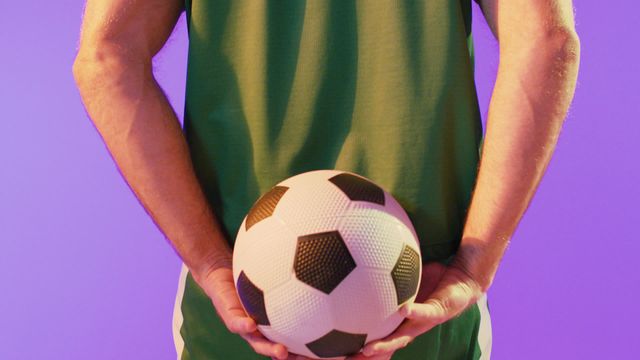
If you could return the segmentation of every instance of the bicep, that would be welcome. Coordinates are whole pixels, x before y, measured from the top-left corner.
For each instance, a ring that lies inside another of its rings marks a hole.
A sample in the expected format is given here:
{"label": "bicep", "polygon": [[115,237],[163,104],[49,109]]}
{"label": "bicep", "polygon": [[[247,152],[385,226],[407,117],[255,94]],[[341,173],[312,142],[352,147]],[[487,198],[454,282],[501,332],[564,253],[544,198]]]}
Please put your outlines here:
{"label": "bicep", "polygon": [[559,31],[574,31],[574,24],[572,0],[476,0],[481,7],[486,20],[493,33],[499,41],[501,46],[526,42],[537,37],[545,37]]}
{"label": "bicep", "polygon": [[87,0],[82,25],[79,50],[81,53],[85,49],[90,52],[95,52],[101,49],[107,49],[128,57],[143,58],[149,60],[161,49],[171,33],[183,9],[183,0]]}

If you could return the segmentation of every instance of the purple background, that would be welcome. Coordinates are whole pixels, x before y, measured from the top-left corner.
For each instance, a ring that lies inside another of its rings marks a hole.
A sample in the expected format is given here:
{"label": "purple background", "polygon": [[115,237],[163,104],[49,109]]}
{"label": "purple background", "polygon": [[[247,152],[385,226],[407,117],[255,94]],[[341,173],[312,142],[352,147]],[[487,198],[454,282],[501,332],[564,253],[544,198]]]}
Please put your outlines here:
{"label": "purple background", "polygon": [[[81,0],[61,0],[53,2],[3,1],[0,6],[0,111],[0,222],[2,245],[0,256],[0,359],[175,359],[171,333],[171,317],[180,261],[122,180],[81,105],[71,74],[83,4]],[[639,49],[634,32],[639,20],[640,5],[630,0],[605,3],[581,1],[577,3],[577,26],[582,42],[582,61],[576,97],[549,169],[509,248],[490,294],[494,331],[494,359],[629,359],[640,352],[637,330],[640,319],[637,302],[640,283],[637,252],[640,248],[637,236],[640,170],[637,145],[640,134]],[[184,16],[166,47],[156,59],[156,74],[180,116],[183,108],[187,42]],[[497,46],[476,7],[474,28],[477,48],[477,80],[484,115],[497,66]]]}

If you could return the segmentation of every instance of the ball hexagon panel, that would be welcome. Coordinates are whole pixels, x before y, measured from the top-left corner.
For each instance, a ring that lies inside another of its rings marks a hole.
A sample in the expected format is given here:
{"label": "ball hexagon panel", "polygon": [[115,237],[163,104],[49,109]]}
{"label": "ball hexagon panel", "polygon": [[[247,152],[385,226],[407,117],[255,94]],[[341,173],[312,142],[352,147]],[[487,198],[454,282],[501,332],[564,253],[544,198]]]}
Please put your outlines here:
{"label": "ball hexagon panel", "polygon": [[241,301],[247,314],[255,320],[258,325],[269,325],[270,323],[266,312],[263,291],[256,286],[245,274],[244,272],[241,272],[236,284],[237,290]]}
{"label": "ball hexagon panel", "polygon": [[309,354],[309,350],[303,345],[320,337],[332,329],[331,317],[326,315],[330,313],[330,306],[327,299],[327,295],[293,278],[291,280],[279,287],[266,292],[265,297],[266,310],[272,328],[276,330],[283,338],[300,340],[292,344],[287,344],[291,349],[291,351],[302,355]]}
{"label": "ball hexagon panel", "polygon": [[[284,283],[293,277],[292,271],[295,254],[297,238],[291,231],[283,227],[272,217],[257,225],[263,227],[264,231],[259,232],[249,231],[245,237],[237,239],[233,255],[233,264],[242,264],[241,268],[234,266],[234,275],[240,269],[259,287],[265,292]],[[274,226],[269,227],[270,223]]]}
{"label": "ball hexagon panel", "polygon": [[314,218],[324,218],[341,216],[349,207],[351,203],[350,199],[331,183],[318,178],[309,178],[306,182],[298,183],[290,188],[280,202],[273,215],[284,221],[288,225],[302,223]]}
{"label": "ball hexagon panel", "polygon": [[405,318],[398,312],[395,312],[388,317],[381,323],[375,328],[370,330],[368,334],[366,342],[368,343],[375,340],[381,339],[387,336],[393,332],[402,322]]}
{"label": "ball hexagon panel", "polygon": [[294,271],[297,279],[329,295],[335,287],[341,282],[355,269],[356,265],[338,230],[329,232],[318,233],[299,236],[298,238],[295,255],[294,266]]}
{"label": "ball hexagon panel", "polygon": [[[384,211],[390,214],[398,221],[404,225],[413,235],[415,244],[419,249],[419,240],[412,222],[404,207],[396,200],[392,194],[385,192],[385,202]],[[350,211],[365,211],[372,208],[376,209],[380,209],[379,205],[365,202],[353,202],[350,206]]]}
{"label": "ball hexagon panel", "polygon": [[329,300],[331,305],[334,328],[353,333],[367,333],[373,330],[389,316],[398,310],[395,287],[388,271],[357,267],[331,294]]}
{"label": "ball hexagon panel", "polygon": [[269,339],[274,342],[279,343],[283,343],[291,342],[291,339],[288,338],[282,334],[277,330],[271,326],[262,326],[258,325],[258,330]]}
{"label": "ball hexagon panel", "polygon": [[367,334],[356,334],[348,333],[337,330],[333,330],[319,338],[305,345],[311,350],[311,352],[319,357],[326,358],[349,355],[357,353],[364,345]]}
{"label": "ball hexagon panel", "polygon": [[247,231],[255,224],[266,218],[270,217],[273,213],[282,196],[288,191],[288,187],[283,186],[276,186],[260,197],[252,207],[246,217],[245,226]]}
{"label": "ball hexagon panel", "polygon": [[353,201],[365,201],[381,205],[385,205],[385,197],[384,190],[374,183],[363,177],[348,172],[344,172],[330,178],[329,181],[339,188],[347,197]]}
{"label": "ball hexagon panel", "polygon": [[[247,226],[248,216],[244,218],[238,229],[233,246],[233,262],[236,263],[242,259],[237,258],[241,255],[246,256],[246,251],[256,246],[256,244],[279,232],[288,230],[287,228],[281,220],[272,215],[263,219],[252,225],[248,231],[246,230]],[[234,275],[237,279],[238,274],[236,273],[238,269],[234,268]],[[244,260],[242,263],[244,268]]]}
{"label": "ball hexagon panel", "polygon": [[294,224],[288,224],[287,227],[289,229],[298,236],[308,235],[309,234],[327,232],[336,231],[339,227],[342,221],[343,221],[343,217],[329,217],[327,218],[310,218],[303,222],[299,222]]}
{"label": "ball hexagon panel", "polygon": [[417,293],[421,272],[420,256],[418,252],[409,246],[405,245],[400,256],[398,257],[397,262],[391,273],[392,278],[395,285],[397,296],[397,303],[399,305],[407,301]]}
{"label": "ball hexagon panel", "polygon": [[362,209],[355,211],[350,211],[348,216],[342,219],[339,229],[339,231],[352,254],[358,266],[368,267],[387,270],[391,270],[395,264],[402,250],[404,243],[402,236],[412,236],[410,233],[402,232],[401,226],[395,218],[382,210],[376,209]]}
{"label": "ball hexagon panel", "polygon": [[402,223],[406,229],[412,233],[413,237],[413,243],[419,248],[419,239],[416,232],[412,222],[409,216],[403,207],[393,196],[389,195],[387,198],[386,210],[390,213],[394,215],[398,221]]}

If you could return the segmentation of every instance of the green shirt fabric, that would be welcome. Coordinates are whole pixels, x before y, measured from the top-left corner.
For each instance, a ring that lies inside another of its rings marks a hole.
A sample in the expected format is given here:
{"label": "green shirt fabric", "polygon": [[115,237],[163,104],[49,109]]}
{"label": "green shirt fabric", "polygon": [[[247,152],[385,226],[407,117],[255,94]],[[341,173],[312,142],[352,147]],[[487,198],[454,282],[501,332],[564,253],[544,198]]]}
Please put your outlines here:
{"label": "green shirt fabric", "polygon": [[[476,175],[482,136],[482,128],[473,76],[473,49],[471,37],[471,0],[306,0],[186,0],[189,46],[184,128],[195,170],[207,198],[232,243],[243,218],[259,196],[284,179],[302,172],[320,169],[347,170],[368,177],[392,194],[406,209],[419,235],[423,261],[444,261],[452,256],[458,247]],[[204,293],[188,275],[181,307],[184,318],[181,333],[186,343],[182,359],[260,359],[241,338],[226,331]],[[477,308],[472,307],[461,316],[425,334],[397,354],[394,359],[472,359],[480,357],[475,340],[479,320]]]}

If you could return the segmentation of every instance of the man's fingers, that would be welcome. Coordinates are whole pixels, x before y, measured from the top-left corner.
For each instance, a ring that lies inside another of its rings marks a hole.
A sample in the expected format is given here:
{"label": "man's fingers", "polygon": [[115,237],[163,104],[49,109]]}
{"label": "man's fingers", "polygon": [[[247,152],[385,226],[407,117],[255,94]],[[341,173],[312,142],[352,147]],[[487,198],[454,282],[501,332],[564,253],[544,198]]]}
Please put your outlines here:
{"label": "man's fingers", "polygon": [[235,314],[230,312],[218,311],[220,317],[229,331],[235,334],[248,334],[253,332],[257,330],[257,326],[256,321],[244,314]]}
{"label": "man's fingers", "polygon": [[207,287],[211,290],[206,293],[210,297],[214,307],[229,330],[234,333],[241,334],[254,332],[257,328],[255,321],[247,315],[237,295],[231,271],[227,269],[219,269],[217,275]]}
{"label": "man's fingers", "polygon": [[292,354],[291,353],[287,359],[288,360],[315,360],[302,355]]}
{"label": "man's fingers", "polygon": [[239,334],[246,333],[250,333],[257,330],[257,325],[253,319],[249,317],[245,316],[237,315],[231,315],[234,316],[230,321],[230,323],[228,326],[229,330],[234,333]]}
{"label": "man's fingers", "polygon": [[365,356],[362,352],[360,352],[354,355],[349,356],[344,360],[369,360],[373,357],[369,357]]}
{"label": "man's fingers", "polygon": [[414,339],[421,334],[446,321],[453,316],[449,312],[449,308],[433,299],[429,299],[426,303],[421,304],[417,303],[403,306],[400,311],[408,318],[391,334],[385,338],[370,343],[365,346],[363,350],[363,355],[368,356],[362,359],[369,359],[370,356],[377,355],[383,355],[387,353],[392,353],[406,346]]}
{"label": "man's fingers", "polygon": [[372,356],[385,355],[392,353],[408,345],[415,337],[429,329],[419,322],[414,320],[405,320],[394,332],[385,338],[368,343],[363,349],[362,354],[366,356],[367,359]]}
{"label": "man's fingers", "polygon": [[393,354],[391,352],[390,354],[386,354],[370,357],[366,360],[390,360]]}
{"label": "man's fingers", "polygon": [[[214,307],[225,324],[225,325],[232,333],[241,334],[253,333],[257,328],[256,322],[250,317],[246,313],[243,308],[232,307],[224,304],[220,304],[219,300],[217,304],[215,300],[212,300]],[[228,304],[229,300],[226,301]]]}
{"label": "man's fingers", "polygon": [[[289,353],[289,354],[286,358],[286,360],[298,360],[307,359],[309,358],[299,356],[299,355]],[[275,357],[271,357],[272,360],[279,360],[279,359]]]}
{"label": "man's fingers", "polygon": [[393,353],[386,353],[378,355],[368,356],[367,356],[362,353],[358,353],[358,354],[347,357],[346,360],[390,360],[393,355]]}
{"label": "man's fingers", "polygon": [[[299,355],[289,353],[289,355],[286,360],[297,360],[299,359]],[[273,357],[272,355],[271,360],[280,360],[276,357]],[[306,359],[308,358],[302,357],[302,359]]]}
{"label": "man's fingers", "polygon": [[421,291],[416,302],[402,306],[399,312],[407,318],[394,332],[383,339],[371,342],[364,347],[362,353],[348,358],[355,360],[369,360],[392,355],[396,351],[406,346],[418,336],[430,330],[434,327],[458,315],[478,299],[481,294],[481,289],[474,281],[463,272],[457,269],[446,268],[438,263],[425,267],[427,274],[437,279],[437,283],[421,286]]}
{"label": "man's fingers", "polygon": [[281,360],[287,359],[289,354],[285,346],[281,344],[271,342],[262,335],[258,331],[254,331],[254,332],[246,334],[240,334],[246,340],[256,353],[274,358]]}
{"label": "man's fingers", "polygon": [[400,311],[405,317],[427,323],[431,323],[440,324],[456,316],[466,309],[470,304],[475,303],[481,294],[480,288],[468,278],[458,271],[449,269],[443,276],[437,287],[429,297],[423,303],[417,302],[403,306]]}
{"label": "man's fingers", "polygon": [[430,299],[423,303],[418,303],[406,304],[400,309],[400,313],[407,318],[436,324],[439,324],[447,320],[448,316],[448,309],[438,300]]}
{"label": "man's fingers", "polygon": [[246,340],[256,353],[281,360],[287,359],[288,351],[284,345],[271,342],[258,331],[256,322],[246,314],[238,296],[236,290],[231,269],[227,268],[220,268],[207,276],[202,286],[203,289],[210,298],[215,309],[227,328],[232,332],[240,335]]}
{"label": "man's fingers", "polygon": [[366,346],[363,350],[363,355],[370,357],[376,355],[383,355],[387,353],[391,353],[396,351],[408,345],[413,338],[412,336],[408,335],[403,335],[393,338],[385,338],[384,340],[380,340]]}

